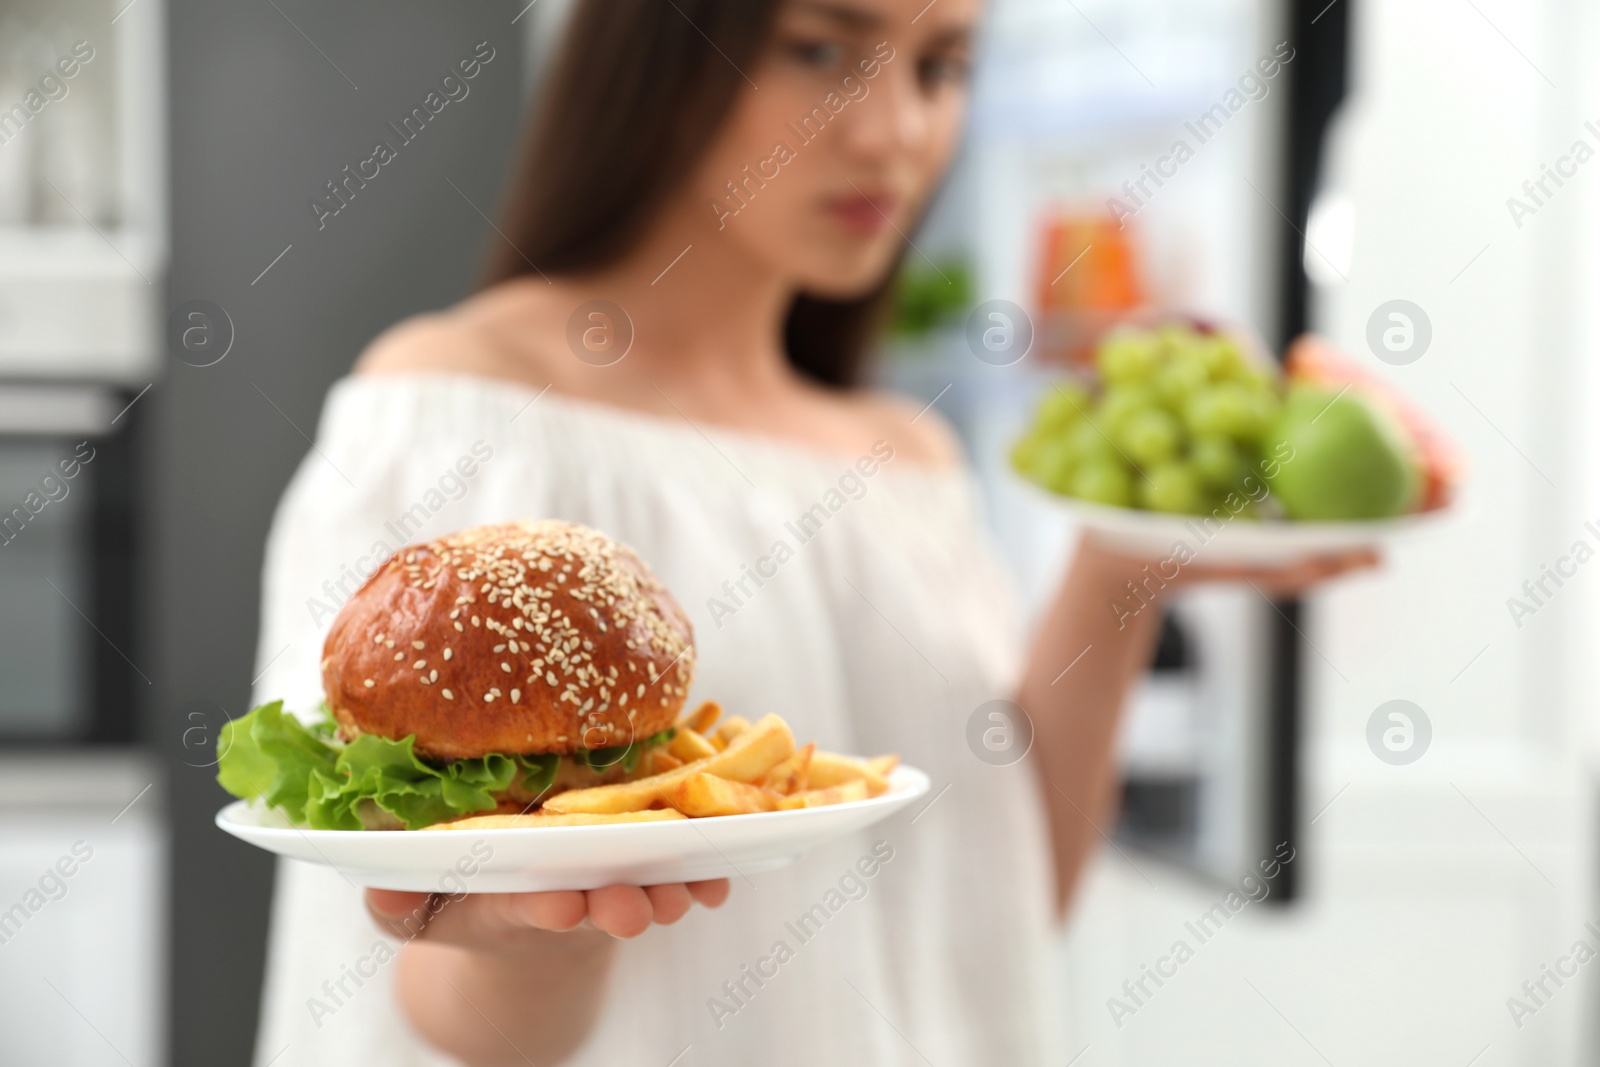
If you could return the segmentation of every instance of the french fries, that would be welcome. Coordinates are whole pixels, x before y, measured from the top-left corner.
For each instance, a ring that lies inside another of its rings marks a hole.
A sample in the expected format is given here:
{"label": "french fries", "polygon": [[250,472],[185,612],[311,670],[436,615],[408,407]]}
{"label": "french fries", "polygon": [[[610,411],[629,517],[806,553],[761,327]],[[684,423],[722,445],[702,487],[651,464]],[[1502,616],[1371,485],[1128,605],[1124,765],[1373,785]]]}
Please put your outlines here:
{"label": "french fries", "polygon": [[711,743],[720,750],[724,749],[738,736],[750,728],[750,722],[742,716],[734,715],[724,720],[711,737]]}
{"label": "french fries", "polygon": [[670,805],[666,794],[680,782],[702,772],[738,782],[753,782],[794,751],[793,736],[787,724],[779,716],[769,714],[737,736],[721,751],[673,770],[633,781],[562,792],[544,802],[544,810],[562,813],[612,813],[644,810],[657,803]]}
{"label": "french fries", "polygon": [[810,786],[816,790],[844,784],[854,780],[865,780],[870,796],[879,796],[890,788],[886,777],[872,769],[867,762],[828,752],[818,752],[813,755],[810,767]]}
{"label": "french fries", "polygon": [[722,710],[719,704],[714,701],[705,701],[695,711],[683,717],[679,722],[678,727],[680,731],[691,730],[698,734],[705,735],[716,722],[721,715]]}
{"label": "french fries", "polygon": [[886,779],[900,763],[899,755],[889,754],[866,759],[862,761],[867,768]]}
{"label": "french fries", "polygon": [[788,724],[771,713],[753,723],[739,714],[722,718],[722,708],[708,701],[680,720],[671,741],[648,754],[649,777],[558,793],[546,800],[539,812],[530,814],[487,814],[436,825],[428,829],[480,829],[644,822],[804,809],[865,800],[889,791],[889,776],[900,762],[894,754],[861,759],[819,750],[814,743],[798,748]]}
{"label": "french fries", "polygon": [[673,808],[687,816],[702,817],[752,813],[775,810],[779,799],[770,792],[760,787],[726,779],[703,771],[677,783],[670,792],[669,801]]}
{"label": "french fries", "polygon": [[777,805],[780,810],[789,810],[824,806],[868,799],[869,795],[869,787],[865,779],[857,778],[841,784],[821,789],[810,790],[779,798]]}
{"label": "french fries", "polygon": [[760,783],[763,787],[783,795],[789,795],[807,790],[809,786],[809,769],[815,748],[814,744],[808,744],[777,764],[764,775]]}
{"label": "french fries", "polygon": [[690,762],[713,755],[719,750],[702,734],[690,727],[681,727],[667,746],[668,751],[684,762]]}
{"label": "french fries", "polygon": [[421,829],[428,830],[494,829],[609,824],[681,820],[686,817],[679,810],[668,809],[602,814],[591,813],[547,814],[542,811],[522,814],[491,814],[467,817],[447,822],[432,824]]}

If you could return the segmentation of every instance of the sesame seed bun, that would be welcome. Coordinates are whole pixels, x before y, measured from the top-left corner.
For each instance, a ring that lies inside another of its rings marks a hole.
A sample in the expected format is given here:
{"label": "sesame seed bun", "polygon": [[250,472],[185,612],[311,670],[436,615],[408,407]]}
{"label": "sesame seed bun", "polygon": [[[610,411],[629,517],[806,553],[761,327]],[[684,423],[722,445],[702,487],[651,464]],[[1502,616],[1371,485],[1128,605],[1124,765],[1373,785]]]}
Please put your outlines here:
{"label": "sesame seed bun", "polygon": [[494,753],[563,754],[624,745],[667,729],[675,722],[686,699],[694,668],[693,630],[682,609],[631,549],[588,527],[556,521],[529,521],[469,529],[397,552],[352,596],[335,619],[323,649],[323,682],[329,708],[346,740],[365,733],[397,740],[414,734],[417,754],[441,761]]}

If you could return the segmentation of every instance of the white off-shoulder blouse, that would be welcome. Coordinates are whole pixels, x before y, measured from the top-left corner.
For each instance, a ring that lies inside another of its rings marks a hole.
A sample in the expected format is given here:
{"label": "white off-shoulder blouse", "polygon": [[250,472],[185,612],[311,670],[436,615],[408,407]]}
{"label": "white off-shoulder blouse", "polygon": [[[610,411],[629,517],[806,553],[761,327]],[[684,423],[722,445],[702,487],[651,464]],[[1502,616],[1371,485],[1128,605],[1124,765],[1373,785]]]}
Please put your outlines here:
{"label": "white off-shoulder blouse", "polygon": [[[310,710],[320,699],[319,650],[333,615],[362,579],[398,546],[470,526],[528,517],[580,521],[634,546],[686,609],[695,627],[698,666],[690,700],[712,699],[748,718],[775,711],[822,748],[854,753],[896,752],[932,777],[930,797],[888,822],[819,850],[788,868],[734,881],[729,901],[623,944],[597,1029],[571,1063],[628,1067],[1039,1064],[1054,1062],[1050,879],[1043,811],[1027,763],[991,767],[968,748],[967,721],[979,704],[1014,693],[1023,648],[1017,611],[982,533],[974,485],[966,470],[928,470],[898,455],[892,437],[862,456],[821,451],[678,419],[649,416],[484,379],[435,374],[346,378],[329,392],[316,440],[279,505],[267,545],[256,697]],[[280,862],[256,1065],[414,1066],[449,1062],[410,1033],[393,997],[394,943],[375,931],[357,890],[330,869]],[[798,928],[793,923],[820,903],[829,918]]]}

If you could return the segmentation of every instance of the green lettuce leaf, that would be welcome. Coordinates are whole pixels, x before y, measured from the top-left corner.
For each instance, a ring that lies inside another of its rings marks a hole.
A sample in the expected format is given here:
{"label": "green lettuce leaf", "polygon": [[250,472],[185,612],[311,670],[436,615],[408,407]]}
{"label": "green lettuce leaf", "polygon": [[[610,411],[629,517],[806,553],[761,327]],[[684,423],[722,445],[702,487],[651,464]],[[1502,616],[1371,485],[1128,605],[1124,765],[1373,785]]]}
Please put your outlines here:
{"label": "green lettuce leaf", "polygon": [[[284,812],[292,822],[316,829],[361,830],[369,804],[412,829],[497,807],[498,798],[521,776],[521,790],[533,796],[548,791],[558,772],[561,757],[496,754],[435,765],[415,755],[413,737],[395,741],[366,734],[347,744],[338,741],[324,706],[322,720],[307,726],[273,701],[224,726],[217,780],[229,793],[242,799],[260,799]],[[631,745],[578,753],[576,759],[598,770],[620,763],[631,773],[644,749],[670,739],[674,731],[669,730]]]}
{"label": "green lettuce leaf", "polygon": [[315,776],[333,776],[338,754],[325,740],[311,733],[291,714],[283,713],[281,701],[261,706],[245,716],[224,726],[220,740],[219,783],[232,794],[243,798],[262,797],[269,805],[283,809],[293,822],[307,822],[307,804]]}
{"label": "green lettuce leaf", "polygon": [[598,772],[602,772],[615,765],[620,764],[625,774],[633,774],[641,757],[649,748],[669,742],[675,736],[676,728],[669,728],[642,740],[633,742],[627,745],[591,750],[579,750],[572,758]]}

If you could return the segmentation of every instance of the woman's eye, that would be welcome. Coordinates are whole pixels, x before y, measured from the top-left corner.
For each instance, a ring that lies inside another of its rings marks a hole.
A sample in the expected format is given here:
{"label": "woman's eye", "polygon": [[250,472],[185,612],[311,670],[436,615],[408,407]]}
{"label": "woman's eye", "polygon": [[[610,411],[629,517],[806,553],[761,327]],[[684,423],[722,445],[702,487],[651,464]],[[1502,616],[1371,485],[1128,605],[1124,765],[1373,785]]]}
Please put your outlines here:
{"label": "woman's eye", "polygon": [[801,63],[819,69],[827,69],[837,66],[843,58],[843,50],[839,45],[827,42],[795,41],[786,46],[791,57]]}
{"label": "woman's eye", "polygon": [[932,88],[947,84],[960,85],[969,81],[970,63],[961,57],[930,57],[921,61],[918,68],[919,79],[925,87]]}

